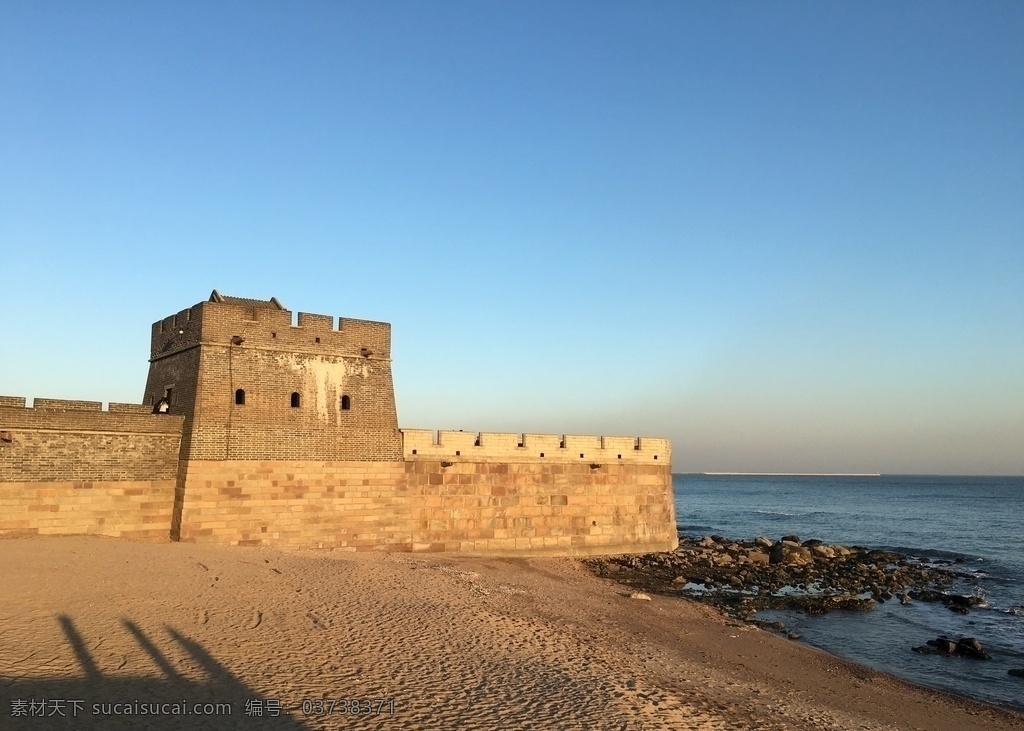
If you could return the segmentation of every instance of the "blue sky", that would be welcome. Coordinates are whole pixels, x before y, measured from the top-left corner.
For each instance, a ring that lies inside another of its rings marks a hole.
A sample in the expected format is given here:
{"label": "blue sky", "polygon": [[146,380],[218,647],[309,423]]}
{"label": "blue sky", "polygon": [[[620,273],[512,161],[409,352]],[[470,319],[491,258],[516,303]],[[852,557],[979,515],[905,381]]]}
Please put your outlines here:
{"label": "blue sky", "polygon": [[280,299],[289,309],[390,321],[400,422],[405,427],[668,436],[677,471],[839,471],[1024,474],[1024,30],[1024,6],[1017,2],[609,2],[5,2],[0,4],[0,302],[0,394],[124,401],[142,399],[150,323],[206,298],[210,291]]}

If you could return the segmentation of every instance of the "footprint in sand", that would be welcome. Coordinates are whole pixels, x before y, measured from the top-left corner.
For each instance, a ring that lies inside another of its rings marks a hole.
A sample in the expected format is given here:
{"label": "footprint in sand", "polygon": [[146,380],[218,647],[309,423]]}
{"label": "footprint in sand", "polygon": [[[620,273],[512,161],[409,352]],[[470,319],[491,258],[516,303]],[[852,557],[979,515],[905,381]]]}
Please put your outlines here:
{"label": "footprint in sand", "polygon": [[262,622],[263,616],[261,611],[255,611],[252,616],[249,624],[247,628],[251,630],[255,629],[260,626]]}
{"label": "footprint in sand", "polygon": [[197,623],[204,625],[208,623],[209,619],[209,614],[208,610],[203,609],[198,612],[197,619]]}
{"label": "footprint in sand", "polygon": [[308,612],[306,616],[310,619],[314,627],[320,630],[327,630],[327,625],[322,619],[312,612]]}

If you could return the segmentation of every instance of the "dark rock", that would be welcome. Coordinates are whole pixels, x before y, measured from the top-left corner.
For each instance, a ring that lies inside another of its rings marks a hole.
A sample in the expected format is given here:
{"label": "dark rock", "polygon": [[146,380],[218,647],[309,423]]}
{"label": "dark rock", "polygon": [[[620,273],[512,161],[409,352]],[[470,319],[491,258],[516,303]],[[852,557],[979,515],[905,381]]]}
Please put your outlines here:
{"label": "dark rock", "polygon": [[802,546],[809,548],[813,548],[814,547],[823,545],[823,541],[816,539],[810,539],[802,542]]}
{"label": "dark rock", "polygon": [[800,640],[803,636],[798,632],[792,631],[787,634],[787,638],[791,640]]}
{"label": "dark rock", "polygon": [[957,644],[954,642],[945,638],[938,638],[933,640],[929,640],[926,644],[931,647],[935,648],[938,653],[946,655],[951,655],[957,653]]}
{"label": "dark rock", "polygon": [[990,659],[990,655],[984,650],[980,642],[975,638],[961,638],[956,644],[956,653],[966,657],[985,660]]}
{"label": "dark rock", "polygon": [[1016,677],[1024,678],[1024,667],[1019,669],[1012,669],[1008,670],[1008,675]]}
{"label": "dark rock", "polygon": [[781,541],[789,541],[793,543],[800,544],[800,540],[798,536],[794,535],[787,535],[781,537]]}

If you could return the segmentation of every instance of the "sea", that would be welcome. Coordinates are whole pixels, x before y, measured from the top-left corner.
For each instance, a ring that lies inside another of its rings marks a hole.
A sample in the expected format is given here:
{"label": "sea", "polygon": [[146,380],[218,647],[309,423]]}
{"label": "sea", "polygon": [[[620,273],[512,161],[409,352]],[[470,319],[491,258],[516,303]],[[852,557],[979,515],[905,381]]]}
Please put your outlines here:
{"label": "sea", "polygon": [[[788,630],[802,634],[802,641],[830,653],[925,686],[969,696],[987,702],[1024,709],[1024,679],[1007,675],[1010,668],[1024,668],[1024,477],[978,477],[907,475],[852,476],[708,475],[682,474],[672,476],[679,533],[696,537],[718,534],[737,540],[765,536],[776,540],[788,534],[850,546],[887,549],[944,565],[971,578],[960,579],[951,589],[963,594],[979,593],[986,601],[966,615],[955,614],[940,603],[886,601],[870,612],[834,612],[818,617],[792,612],[774,612],[759,616],[784,622]],[[915,653],[911,649],[940,636],[977,638],[992,657],[989,661]]]}

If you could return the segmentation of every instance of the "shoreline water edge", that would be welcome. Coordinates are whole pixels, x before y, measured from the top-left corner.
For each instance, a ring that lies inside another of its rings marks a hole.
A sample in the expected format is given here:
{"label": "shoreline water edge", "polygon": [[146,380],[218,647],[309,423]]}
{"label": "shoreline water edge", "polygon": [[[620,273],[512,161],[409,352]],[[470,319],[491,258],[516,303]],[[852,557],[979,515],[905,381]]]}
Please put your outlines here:
{"label": "shoreline water edge", "polygon": [[[1019,710],[1024,706],[1024,680],[1009,673],[1024,668],[1024,477],[913,475],[718,475],[674,474],[673,479],[678,530],[689,567],[676,566],[688,582],[675,585],[675,594],[692,595],[703,604],[716,604],[774,630],[800,634],[802,643],[916,684]],[[700,566],[703,554],[724,566]]]}
{"label": "shoreline water edge", "polygon": [[[802,540],[792,533],[776,540],[763,536],[738,541],[719,535],[694,536],[681,533],[676,551],[589,558],[582,561],[594,574],[638,591],[687,599],[714,607],[729,619],[750,624],[796,641],[804,636],[790,627],[785,619],[797,614],[812,618],[832,613],[870,613],[888,601],[904,606],[917,602],[932,603],[958,615],[969,615],[973,608],[986,605],[985,594],[978,586],[978,572],[964,569],[962,559],[924,559],[889,550],[826,543],[819,539]],[[892,648],[926,655],[954,656],[976,661],[990,661],[992,656],[977,637],[940,635],[921,639],[911,646]],[[1024,709],[1024,663],[1008,669],[1006,675],[1019,679],[1021,691],[1017,701],[988,698],[889,672],[892,676],[975,701],[1018,712]],[[854,659],[823,648],[842,659]]]}

